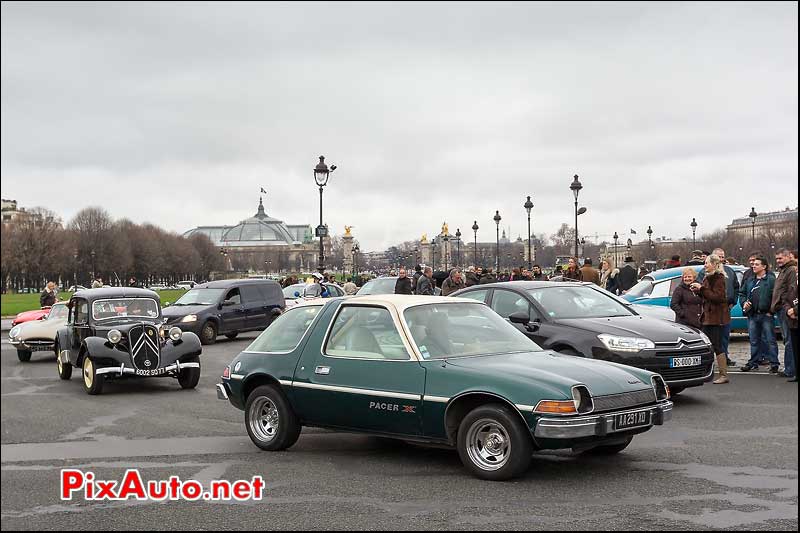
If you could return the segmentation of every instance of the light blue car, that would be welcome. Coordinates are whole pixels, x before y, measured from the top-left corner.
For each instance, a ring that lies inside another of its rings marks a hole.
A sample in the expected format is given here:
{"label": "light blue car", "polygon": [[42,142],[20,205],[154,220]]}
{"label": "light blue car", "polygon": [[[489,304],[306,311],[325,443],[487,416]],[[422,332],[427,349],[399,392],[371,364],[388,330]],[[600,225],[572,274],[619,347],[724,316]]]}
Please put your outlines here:
{"label": "light blue car", "polygon": [[[646,275],[622,297],[628,301],[635,304],[657,306],[669,308],[674,290],[682,281],[682,271],[687,267],[677,267],[668,269],[658,270]],[[738,302],[731,312],[731,319],[732,331],[748,332],[748,322],[742,311],[741,307]],[[741,265],[728,265],[735,271],[740,285],[743,275],[747,268]],[[702,265],[690,266],[698,272],[702,269]]]}

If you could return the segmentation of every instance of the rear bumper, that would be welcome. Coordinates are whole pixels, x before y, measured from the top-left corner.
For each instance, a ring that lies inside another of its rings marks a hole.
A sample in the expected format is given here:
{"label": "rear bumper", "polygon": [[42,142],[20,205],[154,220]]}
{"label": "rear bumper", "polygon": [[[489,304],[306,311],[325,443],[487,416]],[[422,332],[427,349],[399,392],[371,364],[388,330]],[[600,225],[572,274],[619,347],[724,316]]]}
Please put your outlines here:
{"label": "rear bumper", "polygon": [[[655,425],[662,425],[672,417],[673,402],[665,401],[650,407],[614,411],[601,414],[566,418],[542,417],[537,422],[534,433],[535,438],[548,439],[559,439],[570,440],[588,437],[604,437],[616,433],[625,432],[634,429],[638,430],[647,429]],[[641,412],[642,411],[650,411],[649,424],[633,428],[615,429],[614,424],[615,417],[618,415]]]}
{"label": "rear bumper", "polygon": [[217,383],[216,386],[217,396],[218,400],[230,401],[229,400],[229,396],[225,385],[221,383]]}

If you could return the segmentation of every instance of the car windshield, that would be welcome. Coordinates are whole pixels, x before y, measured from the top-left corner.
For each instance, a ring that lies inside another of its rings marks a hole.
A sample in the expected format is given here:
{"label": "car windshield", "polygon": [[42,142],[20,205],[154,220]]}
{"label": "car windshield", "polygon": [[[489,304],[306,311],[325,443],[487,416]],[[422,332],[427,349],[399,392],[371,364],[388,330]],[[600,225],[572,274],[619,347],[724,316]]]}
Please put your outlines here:
{"label": "car windshield", "polygon": [[202,305],[212,305],[218,303],[222,295],[227,289],[208,289],[210,288],[202,289],[195,288],[190,290],[189,290],[184,294],[172,305],[175,306]]}
{"label": "car windshield", "polygon": [[490,355],[504,353],[538,351],[542,349],[484,304],[477,303],[453,303],[425,304],[408,308],[403,313],[414,341],[424,359],[440,359],[467,356]]}
{"label": "car windshield", "polygon": [[358,295],[369,295],[390,294],[394,294],[397,278],[377,278],[368,282],[358,291]]}
{"label": "car windshield", "polygon": [[116,298],[112,299],[96,300],[92,305],[92,315],[95,320],[102,320],[114,318],[128,317],[147,318],[157,318],[159,314],[158,302],[150,298]]}
{"label": "car windshield", "polygon": [[562,286],[528,289],[529,294],[537,301],[547,315],[555,319],[592,318],[598,318],[624,316],[634,316],[628,307],[607,294],[602,289],[598,289],[585,285],[573,285],[569,286]]}
{"label": "car windshield", "polygon": [[628,291],[625,295],[630,297],[637,298],[645,297],[650,295],[653,289],[654,285],[654,280],[651,276],[646,276],[641,280]]}
{"label": "car windshield", "polygon": [[302,297],[305,289],[309,284],[303,283],[297,283],[284,288],[283,290],[284,298],[288,298],[292,299],[295,298]]}
{"label": "car windshield", "polygon": [[69,311],[65,304],[56,304],[51,308],[50,312],[47,317],[47,320],[56,320],[67,319]]}

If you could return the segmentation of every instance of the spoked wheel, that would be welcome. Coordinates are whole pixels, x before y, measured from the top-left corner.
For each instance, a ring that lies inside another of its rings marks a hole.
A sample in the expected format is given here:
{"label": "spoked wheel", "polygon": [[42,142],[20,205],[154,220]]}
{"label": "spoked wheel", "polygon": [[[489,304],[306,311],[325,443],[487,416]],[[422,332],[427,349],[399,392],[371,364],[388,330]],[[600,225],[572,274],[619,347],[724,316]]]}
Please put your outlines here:
{"label": "spoked wheel", "polygon": [[248,397],[245,408],[245,424],[249,435],[254,444],[264,450],[273,451],[286,449],[293,445],[299,437],[301,429],[299,422],[291,407],[282,392],[275,385],[263,385],[256,388]]}
{"label": "spoked wheel", "polygon": [[101,374],[97,374],[97,368],[94,361],[87,355],[85,355],[83,363],[83,379],[85,391],[91,395],[97,395],[102,392],[105,376]]}
{"label": "spoked wheel", "polygon": [[505,480],[520,475],[528,468],[533,450],[532,441],[529,431],[512,411],[502,405],[484,405],[473,410],[464,419],[459,427],[457,442],[458,451],[463,464],[479,478],[490,480]]}

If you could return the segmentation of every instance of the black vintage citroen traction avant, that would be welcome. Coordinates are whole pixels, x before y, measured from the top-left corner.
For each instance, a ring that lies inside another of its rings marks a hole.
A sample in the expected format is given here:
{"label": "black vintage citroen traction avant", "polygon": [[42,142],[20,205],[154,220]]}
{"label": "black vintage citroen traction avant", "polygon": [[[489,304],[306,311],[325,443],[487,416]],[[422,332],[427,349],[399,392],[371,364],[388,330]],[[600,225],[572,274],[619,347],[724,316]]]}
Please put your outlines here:
{"label": "black vintage citroen traction avant", "polygon": [[132,377],[172,377],[178,380],[182,388],[195,388],[199,380],[201,345],[199,338],[194,333],[181,331],[179,327],[165,328],[158,295],[154,291],[132,288],[105,288],[76,291],[68,303],[69,315],[66,326],[58,331],[55,347],[59,377],[64,380],[70,379],[73,366],[82,369],[84,388],[89,395],[101,394],[105,380]]}

